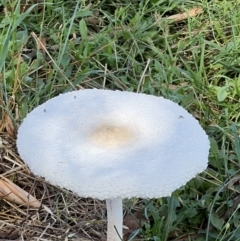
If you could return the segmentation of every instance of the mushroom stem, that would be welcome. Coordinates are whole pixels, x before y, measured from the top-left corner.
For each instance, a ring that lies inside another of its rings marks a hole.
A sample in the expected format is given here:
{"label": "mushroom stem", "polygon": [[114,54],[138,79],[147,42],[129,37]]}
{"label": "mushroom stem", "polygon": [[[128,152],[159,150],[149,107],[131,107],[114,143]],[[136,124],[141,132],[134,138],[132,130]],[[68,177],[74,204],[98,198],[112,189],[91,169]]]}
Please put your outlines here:
{"label": "mushroom stem", "polygon": [[108,226],[107,237],[107,241],[122,241],[123,220],[122,201],[122,199],[120,198],[115,198],[113,199],[106,199],[107,212]]}

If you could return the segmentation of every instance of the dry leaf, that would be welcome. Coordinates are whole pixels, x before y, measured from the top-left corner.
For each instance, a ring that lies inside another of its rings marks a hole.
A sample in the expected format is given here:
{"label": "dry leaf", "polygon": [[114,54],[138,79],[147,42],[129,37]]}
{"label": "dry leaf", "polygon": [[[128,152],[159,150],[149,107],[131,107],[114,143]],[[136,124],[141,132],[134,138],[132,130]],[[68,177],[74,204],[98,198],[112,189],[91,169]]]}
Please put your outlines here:
{"label": "dry leaf", "polygon": [[2,198],[10,202],[20,205],[28,206],[28,205],[34,208],[38,208],[42,205],[41,204],[37,199],[27,192],[22,189],[12,182],[2,176],[1,175],[0,184],[0,198]]}
{"label": "dry leaf", "polygon": [[130,234],[139,228],[140,228],[145,224],[146,220],[141,211],[135,211],[134,214],[128,214],[124,217],[123,221],[123,225],[127,228],[123,229],[124,239],[124,240],[127,239]]}
{"label": "dry leaf", "polygon": [[101,19],[96,17],[94,17],[90,16],[92,17],[87,17],[85,20],[87,23],[88,24],[90,25],[97,26],[101,23]]}
{"label": "dry leaf", "polygon": [[5,113],[4,118],[4,122],[6,130],[9,135],[15,139],[16,139],[16,131],[11,118],[10,117],[7,113]]}
{"label": "dry leaf", "polygon": [[[1,117],[2,117],[0,121],[0,132],[2,132],[6,130],[9,135],[14,139],[16,139],[17,132],[13,123],[12,119],[9,114],[14,112],[15,105],[15,101],[13,96],[11,96],[8,100],[8,105],[6,106],[2,97],[2,93],[0,91],[0,105],[2,108],[0,109],[1,111]],[[3,110],[6,108],[9,112]],[[3,107],[4,105],[4,109]]]}
{"label": "dry leaf", "polygon": [[172,21],[176,22],[182,21],[188,19],[188,17],[193,17],[201,13],[203,13],[203,9],[200,7],[195,7],[191,9],[187,12],[182,13],[173,15],[166,18],[169,20],[174,20]]}
{"label": "dry leaf", "polygon": [[99,16],[100,12],[97,10],[93,12],[94,16],[86,17],[85,20],[87,24],[95,26],[101,24],[99,23],[103,22],[103,19],[100,17]]}
{"label": "dry leaf", "polygon": [[42,37],[40,37],[38,43],[39,47],[38,45],[39,50],[43,50],[45,53],[46,45],[46,39]]}

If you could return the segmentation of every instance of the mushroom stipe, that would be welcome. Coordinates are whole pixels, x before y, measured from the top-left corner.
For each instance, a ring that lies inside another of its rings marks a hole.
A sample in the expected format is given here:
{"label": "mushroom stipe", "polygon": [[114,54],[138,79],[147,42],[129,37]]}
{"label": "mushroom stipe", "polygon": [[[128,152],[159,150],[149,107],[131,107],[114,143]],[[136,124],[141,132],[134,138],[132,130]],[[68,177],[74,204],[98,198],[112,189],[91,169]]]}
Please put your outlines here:
{"label": "mushroom stipe", "polygon": [[206,169],[208,162],[208,157],[210,145],[206,134],[195,118],[179,105],[165,98],[127,92],[91,89],[72,91],[49,100],[36,108],[26,116],[18,132],[17,146],[21,157],[28,165],[34,174],[44,177],[51,183],[71,190],[80,196],[96,198],[106,201],[108,216],[108,226],[107,241],[120,241],[122,237],[122,222],[123,218],[122,205],[122,198],[140,197],[145,198],[156,198],[170,196],[172,192]]}

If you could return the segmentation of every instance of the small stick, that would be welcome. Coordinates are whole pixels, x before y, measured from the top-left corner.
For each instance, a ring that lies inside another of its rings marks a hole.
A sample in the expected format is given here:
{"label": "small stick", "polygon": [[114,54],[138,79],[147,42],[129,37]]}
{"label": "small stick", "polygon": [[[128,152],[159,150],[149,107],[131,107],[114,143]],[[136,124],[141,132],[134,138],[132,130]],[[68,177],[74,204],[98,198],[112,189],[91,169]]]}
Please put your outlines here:
{"label": "small stick", "polygon": [[140,79],[137,89],[137,93],[139,93],[140,89],[141,86],[145,76],[145,74],[148,68],[149,64],[151,60],[149,58],[147,62],[147,63],[143,72]]}
{"label": "small stick", "polygon": [[199,14],[203,13],[203,9],[200,7],[195,7],[186,12],[178,14],[173,15],[166,18],[168,20],[174,20],[172,21],[176,22],[182,21],[188,19],[188,17],[194,17]]}

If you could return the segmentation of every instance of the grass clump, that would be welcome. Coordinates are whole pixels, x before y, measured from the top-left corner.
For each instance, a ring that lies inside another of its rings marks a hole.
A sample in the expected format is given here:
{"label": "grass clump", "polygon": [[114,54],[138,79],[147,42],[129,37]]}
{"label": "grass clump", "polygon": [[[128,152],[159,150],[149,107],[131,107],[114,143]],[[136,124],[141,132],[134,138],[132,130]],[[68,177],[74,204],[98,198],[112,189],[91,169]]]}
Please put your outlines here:
{"label": "grass clump", "polygon": [[[165,97],[179,103],[198,119],[210,137],[211,147],[208,169],[185,186],[174,192],[171,197],[154,200],[138,200],[126,205],[132,213],[136,209],[142,209],[145,220],[144,224],[138,231],[132,234],[135,240],[171,241],[176,240],[217,241],[240,240],[239,219],[239,184],[240,146],[239,134],[240,92],[239,62],[240,34],[240,1],[218,1],[212,0],[194,1],[180,0],[176,1],[140,0],[130,3],[126,1],[56,1],[52,0],[34,1],[24,1],[12,0],[0,2],[0,106],[1,154],[2,158],[0,166],[1,174],[42,200],[49,209],[31,210],[1,200],[0,217],[0,236],[3,240],[24,238],[22,240],[104,240],[106,214],[102,203],[92,199],[81,199],[70,192],[50,185],[43,180],[32,175],[17,154],[14,142],[18,126],[22,120],[32,109],[50,98],[62,93],[83,88],[98,88],[115,89],[139,92]],[[200,14],[184,19],[177,19],[175,14],[180,14],[195,8],[201,9]]]}

